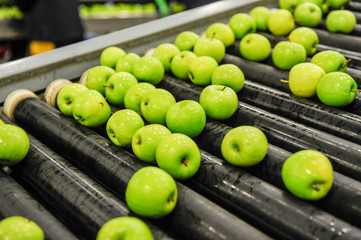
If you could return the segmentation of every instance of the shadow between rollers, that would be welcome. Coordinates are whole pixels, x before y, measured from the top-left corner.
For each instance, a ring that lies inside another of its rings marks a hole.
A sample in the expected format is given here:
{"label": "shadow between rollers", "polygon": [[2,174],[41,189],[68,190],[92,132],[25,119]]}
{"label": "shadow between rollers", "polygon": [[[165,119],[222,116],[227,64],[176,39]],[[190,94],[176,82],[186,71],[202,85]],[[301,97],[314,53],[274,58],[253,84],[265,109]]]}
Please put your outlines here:
{"label": "shadow between rollers", "polygon": [[[108,140],[88,128],[82,126],[73,119],[63,115],[57,110],[51,107],[37,98],[26,98],[17,103],[14,109],[14,116],[15,120],[18,124],[85,172],[92,176],[109,188],[123,199],[124,199],[127,183],[135,171],[147,165],[139,160],[133,155],[122,149],[117,147]],[[178,201],[176,207],[171,214],[163,218],[151,221],[166,228],[173,235],[180,238],[189,239],[245,239],[269,239],[271,238],[260,231],[182,184],[177,181],[178,193]]]}
{"label": "shadow between rollers", "polygon": [[[122,216],[127,216],[131,215],[126,203],[118,198],[94,180],[79,170],[70,163],[44,144],[28,133],[30,141],[30,147],[27,156],[18,164],[11,167],[14,178],[20,181],[30,189],[45,202],[55,208],[62,215],[66,218],[66,224],[71,225],[70,228],[75,229],[80,239],[95,239],[101,226],[111,219]],[[148,220],[141,218],[150,228],[155,239],[160,239],[169,240],[174,239],[165,232]],[[0,118],[6,123],[11,123],[9,119],[0,114]],[[65,234],[62,239],[68,239]]]}

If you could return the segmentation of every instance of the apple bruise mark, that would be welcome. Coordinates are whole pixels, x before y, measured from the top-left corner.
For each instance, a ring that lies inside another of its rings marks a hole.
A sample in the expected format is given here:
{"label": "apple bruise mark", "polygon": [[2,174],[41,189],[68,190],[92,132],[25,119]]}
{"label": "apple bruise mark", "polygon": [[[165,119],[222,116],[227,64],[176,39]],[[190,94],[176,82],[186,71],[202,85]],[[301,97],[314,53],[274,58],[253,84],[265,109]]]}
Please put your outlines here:
{"label": "apple bruise mark", "polygon": [[140,136],[138,134],[137,139],[138,139],[136,143],[136,144],[141,145],[142,141]]}

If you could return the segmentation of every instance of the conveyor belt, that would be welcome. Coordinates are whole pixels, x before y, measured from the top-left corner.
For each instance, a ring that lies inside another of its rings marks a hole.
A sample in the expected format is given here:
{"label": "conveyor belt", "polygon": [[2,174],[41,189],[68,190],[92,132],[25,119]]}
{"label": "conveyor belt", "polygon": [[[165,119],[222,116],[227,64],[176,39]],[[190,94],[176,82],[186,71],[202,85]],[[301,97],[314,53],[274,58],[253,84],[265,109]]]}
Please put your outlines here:
{"label": "conveyor belt", "polygon": [[[175,210],[171,215],[159,220],[145,219],[157,239],[361,239],[361,208],[359,202],[361,198],[361,95],[348,108],[338,109],[325,106],[316,99],[305,99],[292,96],[287,85],[278,80],[288,78],[288,72],[279,70],[272,66],[272,61],[257,63],[242,59],[239,54],[238,41],[233,45],[227,48],[227,53],[222,63],[234,63],[242,69],[246,78],[245,87],[239,94],[239,104],[235,115],[227,121],[213,121],[208,119],[205,129],[195,140],[201,149],[202,164],[196,176],[186,181],[178,181],[179,201]],[[142,54],[147,50],[165,42],[173,42],[177,34],[185,30],[190,30],[200,33],[213,22],[227,22],[231,15],[240,12],[247,12],[256,6],[278,7],[278,1],[222,1],[92,39],[57,49],[53,51],[0,65],[0,103],[4,102],[6,96],[14,90],[24,88],[39,93],[40,99],[32,98],[21,100],[14,110],[15,122],[31,134],[31,149],[24,162],[13,168],[9,176],[0,172],[0,177],[10,185],[34,197],[25,207],[37,201],[43,205],[56,227],[82,239],[93,239],[101,224],[115,215],[131,215],[124,201],[125,186],[134,172],[147,164],[138,160],[129,150],[116,147],[108,140],[103,127],[92,129],[81,126],[73,119],[65,116],[44,102],[41,97],[48,84],[59,77],[77,81],[84,71],[99,64],[100,53],[106,47],[113,45],[121,47],[128,52]],[[333,188],[323,200],[311,202],[294,197],[286,190],[281,178],[281,169],[284,162],[292,153],[302,149],[315,149],[325,153],[330,159],[335,170]],[[248,168],[239,168],[225,163],[220,152],[221,140],[228,131],[239,125],[253,125],[263,130],[270,142],[266,158],[258,165]],[[361,86],[361,39],[355,31],[353,35],[333,34],[319,27],[320,50],[337,49],[353,60],[348,71]],[[169,90],[177,100],[188,99],[198,100],[202,88],[178,79],[167,73],[158,87]],[[354,1],[346,7],[360,14],[358,1]],[[273,45],[282,39],[262,33],[270,39]],[[0,206],[0,216],[10,215],[12,211],[8,209],[5,215]],[[49,239],[57,239],[51,233],[47,233]],[[36,211],[33,216],[42,214]]]}

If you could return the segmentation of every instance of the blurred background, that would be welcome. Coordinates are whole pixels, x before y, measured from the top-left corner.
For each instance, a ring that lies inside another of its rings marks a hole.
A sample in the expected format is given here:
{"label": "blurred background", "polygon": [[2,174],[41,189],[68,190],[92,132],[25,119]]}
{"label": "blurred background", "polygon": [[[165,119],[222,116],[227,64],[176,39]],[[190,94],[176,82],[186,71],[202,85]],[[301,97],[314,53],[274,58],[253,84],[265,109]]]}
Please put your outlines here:
{"label": "blurred background", "polygon": [[97,0],[0,0],[0,63],[6,62],[51,50],[55,48],[98,36],[139,24],[181,12],[216,1],[196,0],[156,0],[152,1],[146,0],[105,0],[101,1]]}

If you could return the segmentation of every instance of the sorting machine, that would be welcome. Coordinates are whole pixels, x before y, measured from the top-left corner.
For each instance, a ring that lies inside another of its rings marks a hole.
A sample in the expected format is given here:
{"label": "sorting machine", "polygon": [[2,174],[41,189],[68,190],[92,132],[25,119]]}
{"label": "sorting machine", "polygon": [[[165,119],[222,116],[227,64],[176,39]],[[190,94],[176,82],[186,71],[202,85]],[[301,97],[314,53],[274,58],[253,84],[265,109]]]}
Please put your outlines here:
{"label": "sorting machine", "polygon": [[[0,101],[3,106],[7,97],[19,89],[26,89],[35,93],[38,97],[24,97],[17,101],[10,115],[1,114],[0,118],[7,123],[19,125],[28,132],[31,144],[28,155],[20,164],[12,167],[2,167],[0,173],[0,219],[14,215],[21,215],[33,220],[44,230],[47,239],[95,239],[97,232],[106,221],[119,216],[137,216],[147,223],[156,239],[337,239],[361,239],[361,94],[357,96],[352,104],[344,108],[334,108],[323,105],[316,98],[306,99],[292,95],[287,85],[279,80],[288,78],[288,72],[275,68],[270,59],[260,63],[248,61],[240,57],[238,40],[230,46],[221,64],[232,63],[240,67],[246,76],[245,87],[238,93],[239,101],[236,113],[227,121],[215,121],[208,118],[204,131],[195,139],[201,150],[201,167],[195,176],[188,180],[177,182],[179,194],[177,205],[173,212],[164,218],[156,219],[143,218],[131,212],[124,201],[126,185],[134,172],[147,165],[136,158],[129,149],[117,148],[107,137],[103,127],[89,128],[82,126],[73,119],[64,115],[44,101],[44,91],[53,80],[61,78],[77,81],[86,70],[99,64],[100,52],[109,46],[119,46],[127,52],[142,54],[162,43],[173,42],[178,33],[187,30],[202,33],[212,22],[227,22],[233,14],[249,11],[256,6],[278,8],[278,0],[244,0],[240,1],[220,1],[184,12],[74,44],[41,54],[6,63],[0,65]],[[334,168],[334,178],[333,187],[325,198],[317,201],[304,201],[289,193],[282,182],[281,171],[284,161],[293,153],[303,149],[313,149],[323,152],[331,161]],[[224,135],[231,129],[243,125],[250,125],[260,128],[267,136],[269,143],[267,155],[261,163],[253,167],[243,168],[232,166],[223,160],[220,150],[220,145]],[[361,87],[361,48],[360,27],[361,1],[352,1],[345,7],[355,12],[358,24],[352,34],[329,33],[322,24],[315,29],[320,39],[319,51],[330,49],[339,51],[351,60],[347,71]],[[198,101],[202,87],[177,79],[171,73],[167,73],[157,87],[170,91],[177,100],[190,99]],[[266,32],[259,32],[269,38],[273,46],[286,38],[275,37]],[[113,106],[113,112],[119,110]]]}

